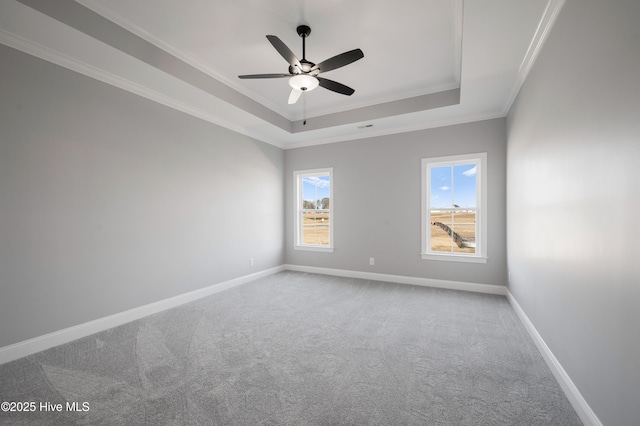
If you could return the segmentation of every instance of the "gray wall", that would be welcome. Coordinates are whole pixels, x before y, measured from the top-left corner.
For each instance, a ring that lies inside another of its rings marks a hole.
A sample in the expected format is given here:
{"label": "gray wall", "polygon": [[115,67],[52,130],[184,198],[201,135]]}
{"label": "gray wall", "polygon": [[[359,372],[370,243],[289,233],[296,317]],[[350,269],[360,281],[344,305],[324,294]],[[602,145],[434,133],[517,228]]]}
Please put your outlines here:
{"label": "gray wall", "polygon": [[[361,271],[487,284],[506,285],[505,165],[506,146],[505,119],[492,120],[373,138],[287,150],[285,154],[285,218],[285,260],[289,264]],[[422,260],[420,256],[421,242],[421,158],[487,151],[488,160],[488,264],[477,264]],[[293,250],[293,202],[292,171],[319,167],[333,167],[334,193],[335,251],[331,253],[300,251]],[[375,266],[369,266],[369,257],[375,257]]]}
{"label": "gray wall", "polygon": [[[0,347],[271,267],[283,264],[283,151],[184,114],[0,45]],[[249,267],[249,257],[255,257],[255,267]]]}
{"label": "gray wall", "polygon": [[640,421],[638,390],[640,386],[640,221],[640,187],[637,176],[640,158],[640,3],[636,0],[618,1],[568,0],[559,17],[508,117],[507,204],[508,228],[508,263],[511,274],[510,290],[596,414],[605,425],[637,425]]}

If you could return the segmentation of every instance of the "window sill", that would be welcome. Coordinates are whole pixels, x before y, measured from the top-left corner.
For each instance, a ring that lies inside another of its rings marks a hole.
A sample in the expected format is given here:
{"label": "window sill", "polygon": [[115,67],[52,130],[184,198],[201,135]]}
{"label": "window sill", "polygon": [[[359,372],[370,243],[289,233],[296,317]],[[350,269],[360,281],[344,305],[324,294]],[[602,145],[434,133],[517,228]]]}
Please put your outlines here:
{"label": "window sill", "polygon": [[470,256],[451,254],[431,254],[421,253],[422,260],[452,261],[450,262],[480,263],[487,263],[488,258],[481,256]]}
{"label": "window sill", "polygon": [[305,246],[299,245],[294,245],[294,250],[308,251],[325,252],[333,252],[334,248],[333,247],[323,246],[303,245]]}

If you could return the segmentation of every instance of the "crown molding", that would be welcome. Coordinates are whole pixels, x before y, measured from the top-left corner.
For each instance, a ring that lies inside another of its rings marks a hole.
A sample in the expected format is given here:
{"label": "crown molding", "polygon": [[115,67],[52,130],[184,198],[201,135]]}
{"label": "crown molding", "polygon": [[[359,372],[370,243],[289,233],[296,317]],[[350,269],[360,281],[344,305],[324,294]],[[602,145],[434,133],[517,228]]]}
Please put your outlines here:
{"label": "crown molding", "polygon": [[249,90],[234,80],[230,80],[221,74],[216,70],[208,66],[204,61],[164,40],[151,34],[136,24],[109,9],[95,0],[74,0],[78,3],[110,21],[148,42],[213,78],[221,82],[235,90],[259,103],[291,121],[295,118],[287,111],[278,105],[264,98]]}
{"label": "crown molding", "polygon": [[[381,97],[369,99],[361,102],[352,104],[346,107],[335,107],[322,109],[318,110],[312,115],[307,116],[306,119],[319,118],[327,115],[343,113],[349,111],[370,107],[374,107],[388,103],[442,92],[450,90],[459,89],[460,85],[455,82],[450,82],[445,84],[414,90],[398,92],[390,96]],[[294,123],[303,119],[303,114],[296,114],[295,119],[291,121]]]}
{"label": "crown molding", "polygon": [[[235,80],[230,79],[223,75],[199,58],[152,34],[126,18],[114,12],[104,5],[96,0],[74,0],[78,3],[135,35],[152,44],[202,72],[228,86],[287,119],[292,123],[303,118],[300,112],[290,112],[273,102],[248,89]],[[453,81],[435,86],[423,87],[417,89],[394,94],[389,96],[373,98],[347,107],[326,108],[315,112],[310,118],[337,113],[359,108],[367,107],[403,99],[459,88],[460,80],[462,41],[463,0],[454,0],[454,8],[454,60]]]}
{"label": "crown molding", "polygon": [[153,101],[179,111],[244,135],[284,149],[283,142],[266,138],[262,135],[249,131],[245,128],[202,109],[197,108],[127,79],[93,66],[84,62],[5,30],[0,29],[0,43],[41,59],[55,64],[97,80]]}
{"label": "crown molding", "polygon": [[[476,104],[461,105],[453,110],[447,108],[437,111],[412,111],[404,118],[371,118],[376,122],[374,127],[356,130],[357,126],[369,124],[370,120],[364,121],[362,116],[354,117],[358,122],[343,124],[336,121],[308,132],[296,132],[268,120],[269,116],[291,122],[286,116],[276,111],[277,107],[257,100],[255,93],[245,94],[237,83],[228,80],[197,58],[154,36],[122,17],[108,11],[108,7],[95,0],[63,0],[93,13],[97,22],[99,17],[111,22],[114,30],[119,27],[128,32],[130,38],[136,37],[155,48],[159,54],[170,55],[190,67],[211,79],[225,86],[227,90],[267,113],[267,119],[259,117],[245,109],[242,104],[219,98],[214,92],[174,75],[175,81],[168,78],[165,82],[175,89],[180,89],[180,83],[190,84],[216,98],[205,98],[195,92],[191,95],[182,95],[176,90],[165,91],[157,85],[148,88],[144,81],[133,74],[122,75],[116,68],[108,67],[109,71],[104,70],[98,65],[100,61],[93,62],[90,55],[76,57],[60,43],[51,45],[44,37],[51,36],[52,31],[35,33],[35,37],[29,32],[24,33],[7,19],[7,27],[0,30],[0,42],[29,54],[185,113],[223,127],[240,134],[285,149],[397,134],[476,121],[503,117],[507,115],[539,52],[565,0],[549,0],[538,6],[543,12],[534,35],[516,73],[516,63],[512,62],[511,74],[517,77],[502,90],[511,88],[509,98],[488,109],[480,110]],[[465,20],[464,11],[466,5],[463,0],[454,0],[451,15],[455,25],[454,47],[461,50],[454,53],[461,63],[462,45]],[[415,91],[393,94],[393,98],[405,99],[408,93],[429,94],[459,86],[450,81],[444,86],[426,88],[422,86]],[[370,99],[359,107],[376,108],[384,99]],[[31,8],[29,0],[18,0],[6,3],[7,7],[13,4],[23,4],[31,9],[29,13],[35,13],[39,10]],[[64,30],[65,34],[76,27],[69,24],[67,29],[60,24],[55,29]],[[337,109],[337,114],[353,110],[352,106]],[[30,17],[25,9],[23,19],[26,23]],[[233,105],[238,110],[227,108],[227,104]],[[45,4],[44,0],[32,0],[37,5],[41,1]],[[56,17],[44,14],[57,22]],[[315,114],[309,118],[323,117]],[[121,52],[127,53],[107,43]],[[416,120],[410,123],[410,117]],[[134,60],[139,58],[129,55]]]}
{"label": "crown molding", "polygon": [[558,15],[564,4],[565,0],[549,0],[539,24],[525,55],[520,65],[515,83],[503,107],[504,115],[507,115],[509,111],[537,58],[541,49],[549,34]]}
{"label": "crown molding", "polygon": [[464,29],[464,0],[454,0],[453,5],[454,36],[454,79],[459,87],[461,84],[462,58],[463,27]]}
{"label": "crown molding", "polygon": [[[197,108],[139,84],[64,54],[60,52],[0,28],[0,43],[41,59],[145,98],[179,111],[255,139],[275,146],[282,149],[288,149],[382,136],[470,122],[502,117],[501,113],[482,114],[478,116],[466,116],[434,121],[429,121],[412,126],[399,126],[394,128],[373,130],[355,134],[323,138],[317,138],[307,141],[287,143],[273,138],[268,138],[263,134],[249,131],[245,128],[202,109]],[[352,123],[356,126],[363,123]]]}
{"label": "crown molding", "polygon": [[[504,118],[505,114],[501,111],[492,112],[477,114],[468,114],[440,119],[441,120],[428,120],[412,126],[400,126],[392,128],[381,129],[371,128],[373,130],[365,130],[360,133],[323,138],[317,138],[307,141],[288,143],[284,143],[284,149],[292,149],[327,144],[392,135],[449,126],[488,120],[499,118]],[[349,126],[357,127],[367,122],[353,123]]]}

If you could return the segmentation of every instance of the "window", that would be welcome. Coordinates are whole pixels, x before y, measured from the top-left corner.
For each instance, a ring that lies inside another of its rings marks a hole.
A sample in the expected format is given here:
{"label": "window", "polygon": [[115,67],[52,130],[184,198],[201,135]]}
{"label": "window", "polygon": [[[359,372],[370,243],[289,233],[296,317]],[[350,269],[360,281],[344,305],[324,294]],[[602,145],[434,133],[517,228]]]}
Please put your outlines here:
{"label": "window", "polygon": [[310,170],[294,171],[295,229],[295,235],[294,248],[300,250],[327,251],[333,251],[333,195],[332,168]]}
{"label": "window", "polygon": [[423,259],[486,263],[487,258],[486,241],[486,153],[472,154],[422,159],[422,249],[421,254]]}

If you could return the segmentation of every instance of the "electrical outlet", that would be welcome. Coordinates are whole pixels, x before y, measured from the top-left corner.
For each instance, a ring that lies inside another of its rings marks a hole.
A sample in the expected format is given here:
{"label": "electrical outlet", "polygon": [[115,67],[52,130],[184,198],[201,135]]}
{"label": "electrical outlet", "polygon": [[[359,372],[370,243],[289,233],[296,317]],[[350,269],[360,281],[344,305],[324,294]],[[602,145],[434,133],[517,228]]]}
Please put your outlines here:
{"label": "electrical outlet", "polygon": [[375,264],[375,260],[373,257],[369,259],[369,263],[370,265],[374,265]]}
{"label": "electrical outlet", "polygon": [[254,258],[250,258],[250,266],[254,266]]}

